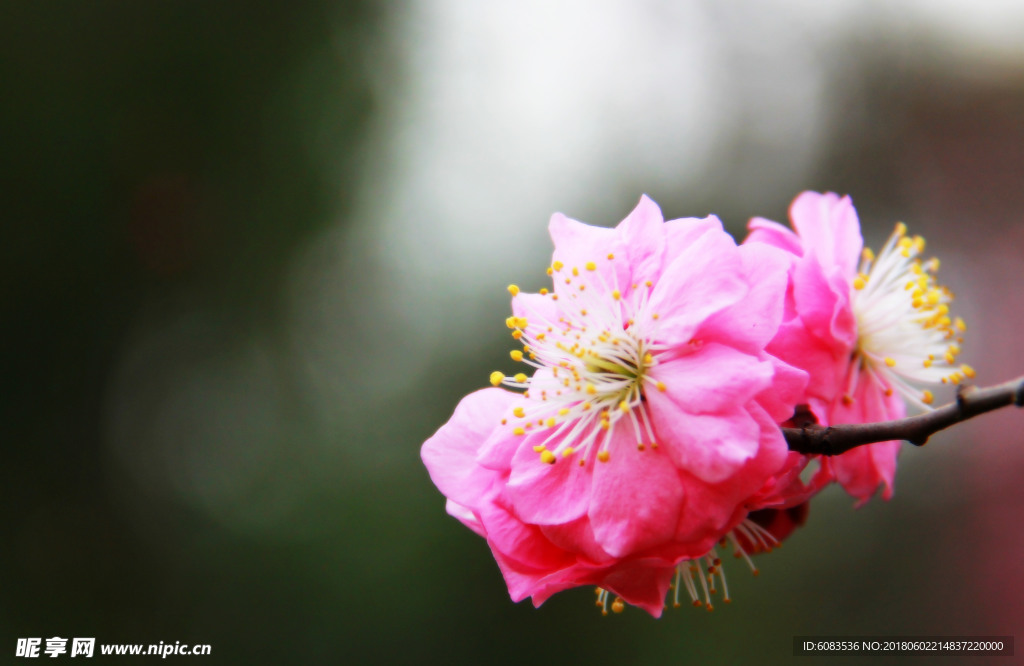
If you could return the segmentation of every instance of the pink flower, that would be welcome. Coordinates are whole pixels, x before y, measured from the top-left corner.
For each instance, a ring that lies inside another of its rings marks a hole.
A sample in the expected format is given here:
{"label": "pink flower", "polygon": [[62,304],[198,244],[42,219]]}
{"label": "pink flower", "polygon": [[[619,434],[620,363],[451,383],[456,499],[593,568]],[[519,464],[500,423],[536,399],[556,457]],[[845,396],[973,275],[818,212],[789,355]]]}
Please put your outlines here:
{"label": "pink flower", "polygon": [[599,604],[615,594],[612,610],[621,609],[623,600],[659,616],[672,577],[697,602],[700,591],[710,603],[706,581],[722,575],[715,546],[730,541],[742,557],[746,548],[766,549],[775,541],[770,532],[746,518],[751,511],[800,505],[821,486],[799,481],[807,457],[789,451],[778,427],[805,393],[806,375],[764,352],[782,321],[789,255],[764,243],[737,247],[716,218],[664,221],[655,203],[644,196],[634,211],[614,229],[591,227],[556,213],[549,226],[556,247],[550,269],[554,289],[528,295],[512,284],[513,315],[505,322],[522,348],[511,352],[512,359],[532,367],[532,375],[492,373],[492,383],[525,392],[488,387],[463,399],[449,422],[424,444],[421,455],[435,484],[448,499],[447,511],[487,540],[516,602],[530,595],[537,606],[555,592],[580,585],[600,586]]}
{"label": "pink flower", "polygon": [[[755,217],[750,223],[751,232],[744,245],[768,245],[786,250],[791,257],[785,316],[777,334],[766,351],[809,373],[810,378],[804,399],[822,425],[875,422],[905,417],[907,403],[926,410],[934,395],[915,386],[956,383],[974,374],[969,366],[956,364],[963,322],[949,317],[950,292],[933,281],[938,260],[920,261],[925,243],[921,237],[908,238],[901,222],[878,256],[863,247],[857,214],[849,197],[805,191],[795,199],[789,211],[795,233],[777,223]],[[822,463],[852,496],[866,502],[881,484],[884,498],[890,498],[900,442],[893,441],[862,446]]]}

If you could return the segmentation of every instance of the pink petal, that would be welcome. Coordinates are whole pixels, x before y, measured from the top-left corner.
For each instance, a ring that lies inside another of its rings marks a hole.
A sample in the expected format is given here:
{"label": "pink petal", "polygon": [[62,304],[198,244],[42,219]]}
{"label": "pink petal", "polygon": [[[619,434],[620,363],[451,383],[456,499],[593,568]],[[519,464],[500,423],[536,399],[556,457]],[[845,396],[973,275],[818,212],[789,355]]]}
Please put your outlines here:
{"label": "pink petal", "polygon": [[[629,279],[628,267],[624,261],[625,253],[615,229],[591,226],[569,218],[559,213],[552,216],[548,229],[554,242],[553,265],[559,261],[563,266],[552,274],[554,290],[561,300],[560,307],[569,308],[581,285],[602,296],[608,295],[615,289],[627,283]],[[592,271],[587,269],[587,265],[592,262],[596,268]],[[608,254],[621,259],[607,259]]]}
{"label": "pink petal", "polygon": [[708,483],[719,483],[734,474],[756,454],[759,440],[759,427],[746,409],[737,407],[714,414],[694,414],[681,410],[665,393],[651,391],[647,394],[650,413],[659,445],[659,451],[666,450],[679,468]]}
{"label": "pink petal", "polygon": [[665,598],[676,568],[656,560],[638,560],[622,564],[612,569],[601,581],[601,586],[620,596],[628,603],[643,609],[656,618],[660,617],[664,608]]}
{"label": "pink petal", "polygon": [[685,252],[703,236],[709,233],[726,234],[720,220],[714,214],[704,218],[683,218],[670,220],[665,223],[664,234],[666,265]]}
{"label": "pink petal", "polygon": [[776,357],[767,354],[763,356],[772,364],[774,371],[771,386],[758,394],[756,398],[759,405],[765,409],[774,421],[780,423],[792,417],[796,405],[806,403],[805,395],[808,383],[808,373],[785,363]]}
{"label": "pink petal", "polygon": [[654,366],[649,372],[651,379],[662,383],[666,388],[666,392],[647,390],[648,395],[659,392],[673,404],[662,408],[673,411],[681,410],[694,414],[728,411],[746,403],[756,395],[770,386],[774,371],[770,360],[761,361],[756,357],[718,343],[711,343],[703,345],[691,353]]}
{"label": "pink petal", "polygon": [[[901,443],[897,441],[892,441],[861,446],[834,458],[830,461],[837,480],[849,494],[864,503],[874,494],[879,485],[883,485],[883,498],[891,497],[897,458]],[[897,395],[885,396],[885,388],[863,371],[858,380],[852,403],[836,400],[831,410],[831,424],[878,422],[902,417],[905,413],[905,405]]]}
{"label": "pink petal", "polygon": [[571,553],[555,545],[545,537],[538,526],[526,524],[495,502],[484,501],[479,510],[479,520],[485,529],[487,538],[493,550],[499,551],[511,559],[538,570],[550,570],[570,566],[575,560]]}
{"label": "pink petal", "polygon": [[643,195],[635,209],[619,224],[617,228],[624,254],[623,258],[630,268],[631,274],[628,280],[633,283],[641,282],[645,280],[656,280],[661,271],[665,247],[665,226],[660,208],[647,196]]}
{"label": "pink petal", "polygon": [[508,483],[508,496],[514,507],[516,514],[524,521],[539,525],[567,524],[585,514],[590,504],[590,490],[593,464],[582,467],[576,463],[576,457],[565,459],[559,457],[553,465],[541,461],[538,453],[533,450],[533,446],[541,444],[545,439],[543,434],[528,436],[513,458],[511,474]]}
{"label": "pink petal", "polygon": [[450,420],[425,442],[421,450],[421,457],[434,483],[445,496],[467,507],[473,507],[490,482],[490,474],[482,473],[475,463],[479,447],[491,434],[499,423],[502,415],[517,398],[516,394],[496,388],[488,388],[471,393],[460,402]]}
{"label": "pink petal", "polygon": [[788,271],[793,261],[793,256],[778,249],[761,243],[742,244],[738,249],[746,278],[751,287],[742,300],[710,316],[694,335],[704,341],[724,340],[727,344],[755,354],[764,348],[777,332],[782,319],[788,282]]}
{"label": "pink petal", "polygon": [[703,234],[676,255],[668,255],[672,261],[663,271],[662,276],[652,289],[649,308],[650,313],[658,315],[658,335],[660,339],[687,341],[703,322],[713,314],[737,302],[747,294],[748,286],[743,277],[742,260],[732,239],[724,232],[709,231]]}
{"label": "pink petal", "polygon": [[607,463],[590,463],[588,467],[595,466],[593,492],[589,515],[596,540],[605,551],[614,556],[621,557],[663,543],[671,538],[683,500],[683,491],[677,471],[666,453],[649,447],[639,451],[632,433],[621,427],[615,433],[610,447],[611,457]]}
{"label": "pink petal", "polygon": [[486,533],[482,524],[469,508],[459,504],[449,499],[446,502],[446,512],[453,517],[457,519],[476,533],[481,536],[486,537]]}
{"label": "pink petal", "polygon": [[[848,364],[849,348],[834,341],[830,344],[810,334],[801,320],[796,319],[782,325],[776,337],[767,347],[767,352],[788,364],[808,373],[807,398],[797,400],[798,403],[811,403],[815,397],[830,404],[841,389],[842,376]],[[815,414],[824,425],[828,419],[825,410],[815,410]]]}
{"label": "pink petal", "polygon": [[856,273],[863,245],[858,218],[851,200],[848,196],[840,198],[834,193],[803,192],[793,202],[790,209],[790,217],[806,251],[816,256],[824,267],[835,266],[841,274],[852,280]]}
{"label": "pink petal", "polygon": [[546,525],[541,527],[542,532],[551,542],[560,547],[578,554],[595,564],[606,563],[614,558],[604,550],[596,540],[590,521],[586,515],[572,522],[559,525]]}
{"label": "pink petal", "polygon": [[758,243],[767,244],[791,253],[798,257],[803,256],[804,250],[799,237],[788,228],[778,223],[760,217],[756,217],[751,219],[748,225],[750,232],[744,241],[744,245]]}
{"label": "pink petal", "polygon": [[547,326],[556,326],[561,315],[557,302],[552,299],[550,295],[543,295],[536,293],[519,292],[512,300],[512,311],[515,316],[527,318],[527,325],[526,332],[532,335],[546,331]]}
{"label": "pink petal", "polygon": [[706,551],[723,534],[741,521],[759,494],[759,490],[777,474],[785,470],[784,466],[789,458],[789,451],[779,428],[764,410],[752,403],[747,406],[749,418],[754,424],[755,431],[743,434],[744,439],[755,441],[756,453],[719,483],[711,484],[701,482],[696,478],[686,481],[687,503],[677,530],[676,539],[683,543],[699,545]]}

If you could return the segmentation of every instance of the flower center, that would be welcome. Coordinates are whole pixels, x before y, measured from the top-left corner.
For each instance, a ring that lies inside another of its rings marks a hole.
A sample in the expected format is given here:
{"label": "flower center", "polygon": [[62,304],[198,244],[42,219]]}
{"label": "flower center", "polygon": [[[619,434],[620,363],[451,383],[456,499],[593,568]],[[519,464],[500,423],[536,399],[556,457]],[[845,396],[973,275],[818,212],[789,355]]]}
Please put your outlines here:
{"label": "flower center", "polygon": [[[491,374],[491,384],[525,389],[526,404],[513,409],[514,420],[507,424],[515,435],[525,435],[531,431],[548,431],[543,442],[533,447],[543,462],[553,464],[559,459],[577,455],[581,466],[593,457],[604,463],[610,459],[609,445],[618,426],[631,429],[638,449],[657,448],[643,393],[650,385],[664,392],[665,386],[650,377],[648,370],[657,365],[657,354],[662,349],[654,340],[659,316],[647,307],[651,283],[629,285],[624,289],[606,283],[595,262],[568,269],[559,261],[547,270],[552,276],[565,270],[563,298],[542,288],[539,296],[559,302],[549,321],[539,312],[535,319],[513,316],[505,321],[522,348],[510,351],[512,360],[528,364],[536,370],[532,378],[523,373],[509,377],[498,371]],[[512,284],[508,290],[515,299],[521,291]],[[606,260],[615,261],[610,253]]]}
{"label": "flower center", "polygon": [[[935,257],[922,262],[920,258],[926,244],[921,236],[907,237],[905,224],[900,222],[876,258],[870,249],[864,249],[859,272],[853,282],[852,308],[857,322],[858,338],[852,361],[873,380],[885,387],[887,394],[896,389],[912,404],[926,410],[935,397],[930,390],[917,388],[913,384],[956,384],[975,375],[973,369],[956,361],[966,326],[961,318],[950,319],[949,306],[954,297],[950,290],[935,281],[940,262]],[[853,395],[860,372],[851,373],[845,399]]]}

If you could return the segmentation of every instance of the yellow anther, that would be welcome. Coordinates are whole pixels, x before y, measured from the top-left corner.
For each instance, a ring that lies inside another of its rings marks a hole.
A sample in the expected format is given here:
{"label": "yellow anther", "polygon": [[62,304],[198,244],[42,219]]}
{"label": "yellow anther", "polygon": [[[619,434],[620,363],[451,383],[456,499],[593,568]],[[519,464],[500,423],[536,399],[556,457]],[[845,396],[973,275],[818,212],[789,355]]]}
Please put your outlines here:
{"label": "yellow anther", "polygon": [[923,362],[923,367],[928,368],[932,366],[933,361],[930,359],[925,359]]}
{"label": "yellow anther", "polygon": [[951,344],[948,349],[949,352],[954,355],[958,355],[961,351],[961,350],[959,346],[955,344]]}
{"label": "yellow anther", "polygon": [[519,436],[521,436],[525,434],[525,429],[522,427],[515,427],[513,430],[513,434]]}
{"label": "yellow anther", "polygon": [[625,605],[624,601],[618,597],[612,602],[611,608],[614,613],[620,613],[624,611]]}
{"label": "yellow anther", "polygon": [[648,288],[652,287],[652,281],[648,280],[646,281],[645,282],[645,286],[649,287]]}
{"label": "yellow anther", "polygon": [[513,330],[511,334],[512,337],[517,340],[521,338],[523,334],[521,330]]}
{"label": "yellow anther", "polygon": [[547,295],[549,292],[550,291],[546,288],[541,288],[538,292],[542,295]]}
{"label": "yellow anther", "polygon": [[565,416],[569,414],[570,410],[567,408],[562,408],[558,410],[558,415],[561,416]]}
{"label": "yellow anther", "polygon": [[624,400],[620,402],[619,407],[620,411],[624,412],[629,412],[630,408],[630,407],[627,401]]}
{"label": "yellow anther", "polygon": [[600,425],[600,426],[603,430],[607,430],[611,427],[609,421],[605,420],[601,420]]}
{"label": "yellow anther", "polygon": [[513,316],[509,316],[511,317],[506,318],[505,322],[507,327],[513,330],[516,326],[515,325],[516,318]]}
{"label": "yellow anther", "polygon": [[571,447],[566,447],[562,452],[562,456],[564,457],[568,457],[574,453],[574,449]]}
{"label": "yellow anther", "polygon": [[616,290],[613,290],[612,295],[613,299],[617,301],[621,299],[621,293],[618,289],[614,289]]}
{"label": "yellow anther", "polygon": [[667,389],[666,385],[662,382],[658,381],[656,384],[656,388],[661,392],[665,392]]}
{"label": "yellow anther", "polygon": [[510,284],[507,288],[509,292],[513,297],[517,295],[520,291],[519,287],[518,286],[514,284]]}
{"label": "yellow anther", "polygon": [[544,423],[545,426],[549,428],[554,427],[556,423],[555,419],[553,417],[549,417]]}
{"label": "yellow anther", "polygon": [[649,365],[653,364],[654,359],[651,353],[646,353],[643,358],[643,360],[644,364]]}
{"label": "yellow anther", "polygon": [[596,269],[596,263],[591,261],[585,264],[585,268],[589,271],[595,271]]}
{"label": "yellow anther", "polygon": [[505,377],[503,373],[499,371],[491,372],[489,380],[491,384],[496,387],[501,384]]}
{"label": "yellow anther", "polygon": [[517,417],[521,418],[525,416],[525,411],[523,407],[519,406],[518,406],[513,409],[513,414]]}
{"label": "yellow anther", "polygon": [[860,274],[854,278],[853,285],[854,289],[858,290],[862,290],[866,285],[866,280]]}
{"label": "yellow anther", "polygon": [[533,446],[533,450],[538,453],[543,452],[546,448],[547,447],[543,444],[539,445],[537,445]]}
{"label": "yellow anther", "polygon": [[585,390],[588,394],[593,395],[597,393],[597,390],[595,385],[587,383]]}
{"label": "yellow anther", "polygon": [[546,270],[547,275],[550,276],[553,274],[553,269],[550,267],[549,266]]}
{"label": "yellow anther", "polygon": [[528,320],[524,317],[516,317],[515,320],[516,326],[519,328],[526,328],[528,324]]}
{"label": "yellow anther", "polygon": [[934,399],[932,392],[928,390],[924,390],[921,399],[923,403],[927,404],[931,404]]}
{"label": "yellow anther", "polygon": [[952,353],[948,352],[943,357],[947,364],[948,364],[952,365],[955,361],[955,357]]}
{"label": "yellow anther", "polygon": [[889,367],[893,367],[896,365],[896,361],[892,358],[887,356],[884,360],[885,364]]}
{"label": "yellow anther", "polygon": [[606,450],[598,452],[598,458],[600,462],[607,462],[610,458],[610,453]]}
{"label": "yellow anther", "polygon": [[510,350],[510,357],[515,361],[520,363],[523,359],[523,352],[519,350]]}
{"label": "yellow anther", "polygon": [[573,267],[572,270],[573,277],[574,276],[579,276],[579,272],[577,267]]}
{"label": "yellow anther", "polygon": [[582,408],[584,411],[588,411],[592,408],[592,404],[588,402],[584,402],[583,404],[582,402]]}
{"label": "yellow anther", "polygon": [[561,270],[563,268],[564,264],[560,261],[554,261],[552,265],[553,269],[557,272]]}
{"label": "yellow anther", "polygon": [[550,464],[554,464],[557,458],[550,450],[546,450],[540,453],[540,459],[543,463]]}
{"label": "yellow anther", "polygon": [[660,318],[660,314],[656,313],[653,313],[652,315],[652,319],[657,320]]}
{"label": "yellow anther", "polygon": [[527,375],[523,373],[518,373],[514,376],[514,380],[519,383],[525,383],[527,380]]}
{"label": "yellow anther", "polygon": [[874,252],[869,248],[864,248],[862,252],[862,259],[867,262],[873,261],[875,257]]}
{"label": "yellow anther", "polygon": [[907,228],[906,224],[902,222],[897,222],[895,226],[895,232],[897,236],[902,237],[906,234]]}
{"label": "yellow anther", "polygon": [[956,317],[953,323],[956,329],[961,332],[964,332],[968,329],[965,323],[960,317]]}
{"label": "yellow anther", "polygon": [[940,293],[935,290],[930,290],[927,295],[927,300],[928,304],[933,306],[938,304],[940,299]]}
{"label": "yellow anther", "polygon": [[613,260],[614,259],[614,255],[613,253],[609,253],[607,256],[608,261],[609,260]]}

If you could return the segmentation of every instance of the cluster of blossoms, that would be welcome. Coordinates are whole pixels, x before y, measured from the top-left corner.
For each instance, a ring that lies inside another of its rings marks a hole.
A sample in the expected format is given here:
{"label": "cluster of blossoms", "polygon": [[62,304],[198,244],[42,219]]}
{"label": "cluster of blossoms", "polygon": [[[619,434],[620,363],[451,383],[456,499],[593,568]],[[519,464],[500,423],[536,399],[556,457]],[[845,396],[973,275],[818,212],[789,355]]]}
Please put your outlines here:
{"label": "cluster of blossoms", "polygon": [[558,591],[582,585],[596,585],[601,609],[621,611],[627,602],[659,617],[668,597],[711,609],[717,592],[730,601],[721,556],[730,552],[757,572],[750,556],[773,549],[806,519],[808,499],[834,480],[863,503],[881,486],[887,498],[891,493],[899,442],[874,443],[828,459],[789,451],[781,431],[799,409],[824,425],[888,420],[904,416],[907,403],[924,410],[935,399],[930,387],[974,376],[969,366],[957,364],[963,322],[948,315],[952,293],[935,283],[936,260],[921,261],[924,239],[908,236],[902,223],[877,255],[863,248],[858,219],[849,198],[808,192],[795,199],[790,212],[795,231],[763,219],[752,220],[748,240],[738,246],[715,217],[664,221],[657,205],[647,197],[614,229],[591,227],[556,213],[549,224],[556,251],[548,271],[554,285],[533,295],[511,285],[513,315],[505,321],[518,345],[510,357],[530,369],[517,374],[492,373],[491,385],[464,398],[449,422],[423,445],[422,456],[432,479],[447,499],[448,512],[487,540],[514,600],[531,597],[536,606]]}

